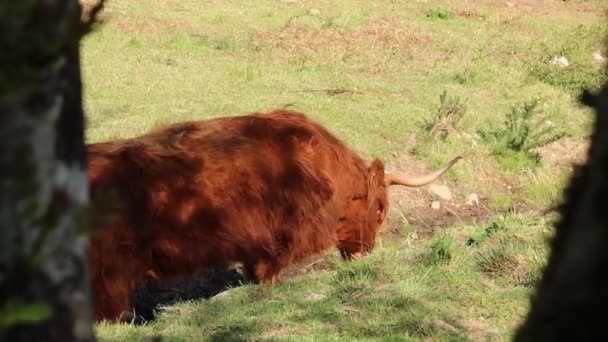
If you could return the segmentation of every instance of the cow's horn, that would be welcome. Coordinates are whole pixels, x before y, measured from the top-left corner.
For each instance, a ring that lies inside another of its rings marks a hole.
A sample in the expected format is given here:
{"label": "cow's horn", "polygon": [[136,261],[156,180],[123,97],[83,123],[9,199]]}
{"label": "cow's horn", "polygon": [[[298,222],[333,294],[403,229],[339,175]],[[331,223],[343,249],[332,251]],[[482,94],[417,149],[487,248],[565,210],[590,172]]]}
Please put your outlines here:
{"label": "cow's horn", "polygon": [[461,156],[457,156],[445,165],[439,169],[430,174],[424,176],[418,177],[410,177],[402,175],[390,173],[385,173],[385,186],[396,185],[400,185],[412,187],[418,187],[426,185],[432,182],[438,178],[457,162],[459,160],[463,158]]}

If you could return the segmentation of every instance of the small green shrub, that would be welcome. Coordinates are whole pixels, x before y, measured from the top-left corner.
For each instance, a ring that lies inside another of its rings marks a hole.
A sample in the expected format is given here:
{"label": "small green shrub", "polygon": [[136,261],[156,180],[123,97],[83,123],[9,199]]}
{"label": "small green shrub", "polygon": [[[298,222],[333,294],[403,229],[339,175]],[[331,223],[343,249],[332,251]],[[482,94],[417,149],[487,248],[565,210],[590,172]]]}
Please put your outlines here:
{"label": "small green shrub", "polygon": [[427,258],[427,263],[431,265],[435,265],[443,263],[448,263],[452,259],[453,255],[453,249],[454,239],[446,234],[441,234],[434,242],[431,246],[430,251]]}
{"label": "small green shrub", "polygon": [[500,221],[494,221],[487,226],[482,228],[482,227],[475,229],[472,233],[470,237],[467,242],[467,245],[478,245],[493,235],[498,232],[506,229],[507,227],[505,220]]}
{"label": "small green shrub", "polygon": [[426,16],[428,18],[432,20],[443,20],[452,19],[452,14],[446,9],[438,8],[436,9],[431,9]]}
{"label": "small green shrub", "polygon": [[456,129],[459,122],[465,114],[467,110],[467,104],[458,97],[449,97],[445,89],[440,96],[440,102],[438,106],[436,106],[434,112],[428,117],[424,118],[423,128],[433,136],[441,138],[444,141],[450,132]]}
{"label": "small green shrub", "polygon": [[545,116],[538,115],[539,111],[537,110],[539,103],[539,99],[533,99],[516,106],[512,106],[510,110],[507,114],[502,126],[498,127],[491,125],[486,128],[477,130],[483,142],[492,146],[492,154],[502,157],[509,157],[512,164],[519,165],[523,164],[536,165],[540,160],[540,156],[533,149],[549,144],[560,139],[566,135],[565,131],[557,129]]}
{"label": "small green shrub", "polygon": [[544,56],[531,65],[529,71],[530,75],[543,82],[555,87],[561,88],[569,91],[573,93],[579,93],[585,89],[590,88],[595,88],[605,81],[608,77],[608,69],[604,68],[600,68],[590,63],[581,63],[573,62],[567,67],[561,68],[549,63],[549,56]]}

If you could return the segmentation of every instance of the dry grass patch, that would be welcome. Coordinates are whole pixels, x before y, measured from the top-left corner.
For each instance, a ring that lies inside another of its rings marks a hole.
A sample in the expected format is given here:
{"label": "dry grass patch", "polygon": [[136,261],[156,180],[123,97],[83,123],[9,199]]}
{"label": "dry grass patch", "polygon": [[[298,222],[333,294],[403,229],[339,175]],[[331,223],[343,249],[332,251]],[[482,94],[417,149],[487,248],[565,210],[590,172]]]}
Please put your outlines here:
{"label": "dry grass patch", "polygon": [[572,170],[573,164],[580,164],[586,161],[590,141],[570,138],[564,138],[544,146],[534,149],[539,155],[544,164],[550,166],[552,170],[560,172],[566,171],[570,172]]}
{"label": "dry grass patch", "polygon": [[311,332],[310,330],[303,327],[295,327],[291,328],[286,326],[279,326],[274,328],[271,328],[264,333],[261,337],[263,339],[278,339],[287,337],[292,336],[308,336]]}
{"label": "dry grass patch", "polygon": [[[189,18],[182,15],[164,15],[168,12],[178,9],[180,3],[176,1],[166,0],[153,0],[146,3],[141,12],[135,12],[127,9],[128,3],[109,1],[105,1],[104,6],[99,16],[103,23],[108,26],[117,28],[124,33],[130,33],[143,34],[150,37],[154,37],[158,35],[177,34],[182,34],[186,32],[195,32],[195,27]],[[83,7],[83,15],[87,15],[91,8],[102,0],[80,0]]]}
{"label": "dry grass patch", "polygon": [[481,318],[473,318],[462,320],[460,322],[466,330],[469,339],[476,342],[479,341],[500,340],[500,333],[497,328],[492,327],[485,319]]}
{"label": "dry grass patch", "polygon": [[346,31],[329,20],[318,17],[320,28],[301,25],[297,23],[297,19],[289,20],[281,30],[274,31],[256,32],[252,35],[253,39],[268,43],[277,48],[286,50],[290,53],[298,52],[313,53],[323,50],[340,48],[349,51],[354,51],[364,46],[380,47],[397,51],[409,58],[426,55],[423,50],[434,44],[430,34],[420,28],[409,24],[403,19],[393,17],[385,18],[373,17],[369,19],[366,25],[352,31]]}
{"label": "dry grass patch", "polygon": [[130,15],[125,17],[121,16],[114,16],[108,19],[108,23],[117,27],[122,31],[128,33],[134,33],[143,34],[151,36],[155,36],[161,34],[180,34],[186,32],[193,32],[194,30],[193,26],[188,22],[184,20],[160,18],[151,16]]}
{"label": "dry grass patch", "polygon": [[461,9],[457,11],[457,15],[463,18],[471,20],[485,20],[487,17],[487,15],[479,13],[479,12],[474,9]]}
{"label": "dry grass patch", "polygon": [[[505,1],[483,0],[473,2],[479,7],[493,10],[500,14],[524,15],[529,16],[562,16],[560,15],[571,16],[574,12],[580,15],[591,17],[597,17],[603,15],[601,9],[603,5],[602,1],[567,1],[545,0],[509,0]],[[458,3],[462,3],[462,1],[455,1]]]}
{"label": "dry grass patch", "polygon": [[539,279],[544,263],[543,246],[534,246],[530,247],[530,243],[516,237],[516,235],[503,235],[502,237],[493,241],[488,245],[483,247],[477,254],[477,259],[479,270],[491,278],[496,279],[503,279],[515,286],[520,286],[532,288]]}

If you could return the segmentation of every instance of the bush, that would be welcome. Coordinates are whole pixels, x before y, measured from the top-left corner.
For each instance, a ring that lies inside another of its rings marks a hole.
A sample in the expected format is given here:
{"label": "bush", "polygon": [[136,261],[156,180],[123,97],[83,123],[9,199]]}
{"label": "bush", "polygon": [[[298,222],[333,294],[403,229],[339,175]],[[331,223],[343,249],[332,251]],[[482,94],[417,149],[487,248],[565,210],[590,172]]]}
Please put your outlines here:
{"label": "bush", "polygon": [[433,136],[437,136],[444,140],[448,136],[449,132],[457,129],[458,122],[460,121],[467,111],[467,107],[464,101],[462,101],[457,97],[448,97],[447,92],[444,90],[440,96],[440,102],[431,115],[424,119],[423,128]]}
{"label": "bush", "polygon": [[540,59],[532,64],[529,71],[530,75],[543,82],[555,87],[561,88],[574,93],[578,93],[587,88],[594,88],[598,86],[608,77],[608,69],[604,68],[600,69],[590,63],[585,64],[574,62],[567,67],[561,68],[549,63],[548,56],[544,56]]}
{"label": "bush", "polygon": [[530,162],[535,165],[540,159],[539,155],[532,149],[544,146],[560,139],[566,135],[565,131],[559,130],[548,120],[546,116],[539,116],[537,109],[539,102],[536,98],[525,102],[517,106],[512,106],[502,126],[498,127],[490,125],[488,128],[477,130],[483,142],[492,146],[492,154],[503,157],[508,156],[514,159],[525,159],[520,162]]}
{"label": "bush", "polygon": [[473,231],[470,237],[467,242],[467,245],[478,245],[496,233],[503,230],[507,228],[505,220],[499,221],[501,222],[496,221],[492,222],[487,226],[482,228],[478,228]]}
{"label": "bush", "polygon": [[429,255],[428,253],[427,264],[434,265],[442,263],[447,263],[452,259],[453,255],[452,251],[454,242],[453,238],[445,234],[441,234],[434,242],[431,246]]}
{"label": "bush", "polygon": [[452,18],[452,17],[451,13],[446,9],[439,8],[435,9],[431,9],[427,15],[425,16],[428,18],[432,20],[446,20]]}

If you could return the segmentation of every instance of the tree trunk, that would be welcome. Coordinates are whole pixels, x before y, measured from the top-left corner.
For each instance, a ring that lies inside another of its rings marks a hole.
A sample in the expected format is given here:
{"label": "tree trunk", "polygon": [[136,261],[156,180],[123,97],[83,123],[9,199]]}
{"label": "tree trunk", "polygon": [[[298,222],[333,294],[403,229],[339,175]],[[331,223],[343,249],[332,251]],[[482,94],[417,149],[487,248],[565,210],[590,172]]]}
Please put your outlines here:
{"label": "tree trunk", "polygon": [[84,132],[79,55],[79,41],[90,25],[80,21],[80,6],[77,0],[21,0],[0,2],[0,135],[0,339],[10,341],[94,341],[88,267],[88,237],[84,228],[88,203],[88,188],[85,166]]}
{"label": "tree trunk", "polygon": [[525,321],[516,332],[515,341],[600,341],[608,339],[608,330],[604,327],[606,308],[608,308],[608,278],[605,273],[608,268],[608,83],[596,94],[585,92],[581,97],[581,102],[593,108],[595,112],[595,120],[587,163],[576,168],[570,184],[566,190],[564,201],[559,210],[561,217],[556,226],[556,234],[551,243],[551,254],[536,292],[531,301],[531,308]]}

